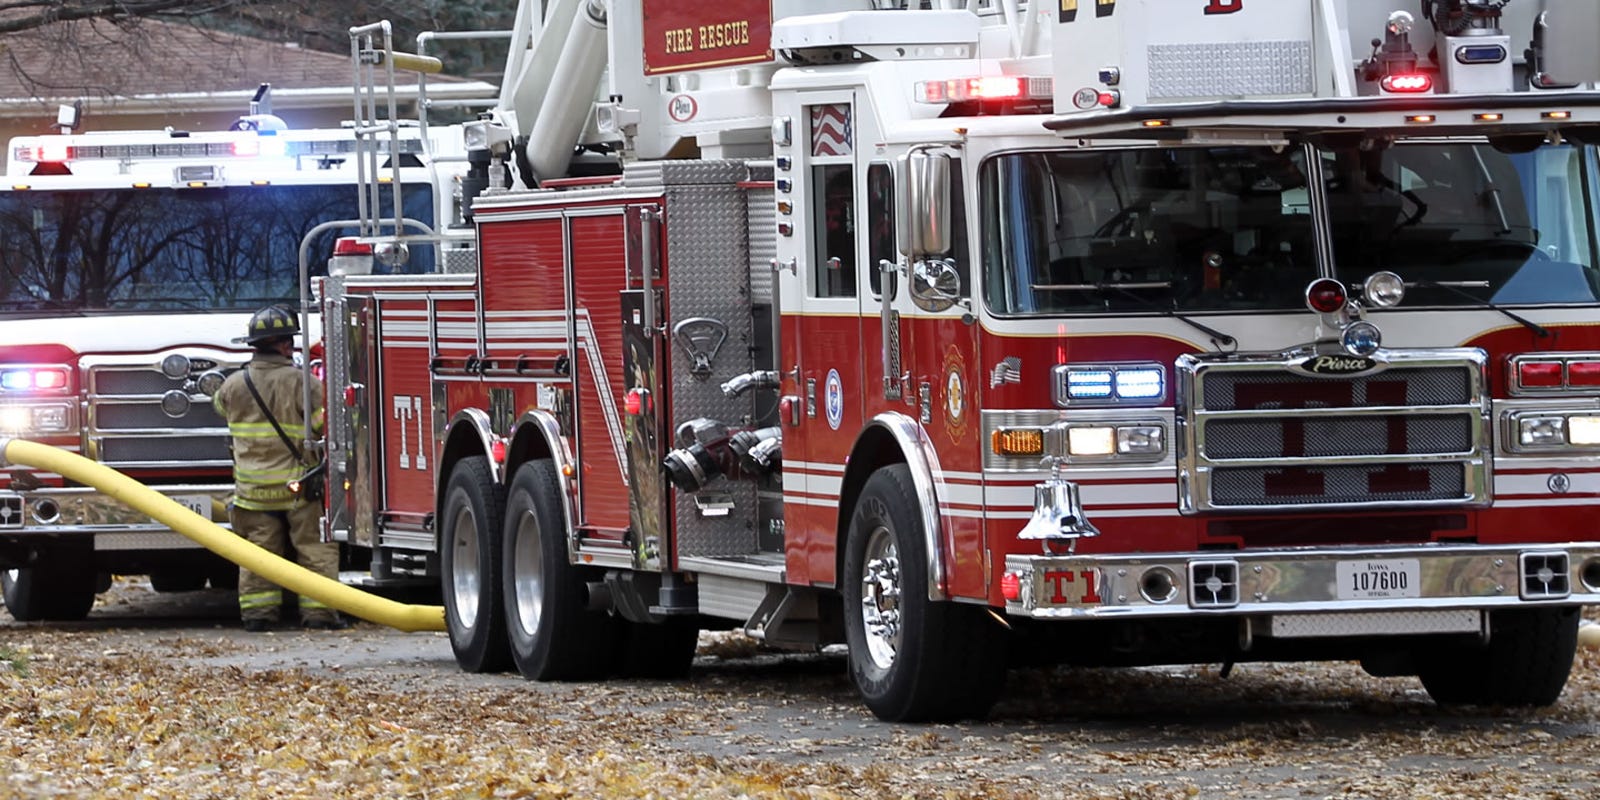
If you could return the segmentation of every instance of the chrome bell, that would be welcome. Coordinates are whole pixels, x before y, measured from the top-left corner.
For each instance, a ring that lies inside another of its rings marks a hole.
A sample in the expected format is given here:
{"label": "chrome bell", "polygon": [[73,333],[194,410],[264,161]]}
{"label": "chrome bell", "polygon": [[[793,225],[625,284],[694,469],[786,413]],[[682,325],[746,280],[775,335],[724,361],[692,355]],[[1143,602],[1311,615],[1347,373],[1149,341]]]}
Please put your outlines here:
{"label": "chrome bell", "polygon": [[1099,536],[1099,531],[1085,518],[1080,499],[1079,488],[1076,484],[1055,475],[1035,486],[1035,507],[1032,517],[1018,535],[1019,540],[1040,541],[1046,555],[1072,553],[1078,539]]}

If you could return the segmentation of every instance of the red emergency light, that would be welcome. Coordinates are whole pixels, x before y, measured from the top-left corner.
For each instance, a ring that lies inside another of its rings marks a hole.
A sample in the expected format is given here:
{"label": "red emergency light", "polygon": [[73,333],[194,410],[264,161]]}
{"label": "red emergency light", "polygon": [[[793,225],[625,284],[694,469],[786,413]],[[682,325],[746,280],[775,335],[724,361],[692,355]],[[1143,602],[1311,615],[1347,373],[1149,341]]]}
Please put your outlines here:
{"label": "red emergency light", "polygon": [[336,240],[333,256],[373,256],[373,247],[371,243],[362,241],[356,237],[343,237]]}
{"label": "red emergency light", "polygon": [[1563,364],[1558,361],[1529,361],[1518,364],[1518,379],[1522,387],[1531,388],[1559,388],[1563,386]]}
{"label": "red emergency light", "polygon": [[1324,314],[1332,314],[1341,311],[1346,305],[1348,301],[1348,296],[1344,285],[1335,279],[1324,278],[1315,281],[1306,289],[1307,305],[1314,311]]}
{"label": "red emergency light", "polygon": [[1425,93],[1431,91],[1433,87],[1433,82],[1431,76],[1424,74],[1401,74],[1385,76],[1380,82],[1380,87],[1387,92],[1401,94],[1410,94]]}

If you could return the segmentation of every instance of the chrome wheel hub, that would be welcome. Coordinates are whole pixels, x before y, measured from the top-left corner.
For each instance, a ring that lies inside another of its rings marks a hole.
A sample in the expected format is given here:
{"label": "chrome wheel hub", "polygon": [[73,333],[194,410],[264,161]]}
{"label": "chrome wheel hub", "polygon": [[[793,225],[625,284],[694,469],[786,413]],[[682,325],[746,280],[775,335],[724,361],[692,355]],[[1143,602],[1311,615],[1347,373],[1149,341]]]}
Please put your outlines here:
{"label": "chrome wheel hub", "polygon": [[518,521],[513,555],[513,584],[511,588],[516,606],[516,620],[524,633],[530,637],[536,634],[541,616],[544,579],[541,534],[533,512],[524,512]]}
{"label": "chrome wheel hub", "polygon": [[454,523],[454,538],[450,577],[452,594],[455,599],[454,614],[461,627],[469,629],[475,625],[480,600],[481,586],[478,533],[475,518],[470,508],[465,506],[457,511]]}
{"label": "chrome wheel hub", "polygon": [[861,593],[861,612],[868,654],[877,667],[887,669],[893,666],[901,642],[902,628],[900,600],[902,590],[898,551],[892,532],[879,526],[870,533],[865,549]]}

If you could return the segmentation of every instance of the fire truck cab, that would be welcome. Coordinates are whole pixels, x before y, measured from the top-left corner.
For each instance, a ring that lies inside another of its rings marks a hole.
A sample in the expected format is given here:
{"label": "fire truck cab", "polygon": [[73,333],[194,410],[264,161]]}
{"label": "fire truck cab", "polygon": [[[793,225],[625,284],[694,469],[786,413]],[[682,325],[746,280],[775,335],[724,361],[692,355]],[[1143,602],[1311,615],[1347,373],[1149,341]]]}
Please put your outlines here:
{"label": "fire truck cab", "polygon": [[1307,659],[1356,659],[1375,675],[1416,676],[1439,703],[1543,705],[1557,700],[1573,659],[1580,606],[1600,601],[1600,469],[1600,240],[1595,229],[1600,68],[1587,55],[1600,22],[1591,2],[1413,0],[828,3],[565,1],[525,4],[500,109],[474,126],[476,274],[326,281],[331,395],[350,399],[329,435],[335,473],[329,532],[384,553],[376,562],[440,579],[457,661],[469,671],[514,666],[536,680],[682,674],[700,628],[735,627],[778,647],[844,644],[862,700],[885,720],[947,719],[986,714],[1014,662],[1099,666]]}
{"label": "fire truck cab", "polygon": [[[7,177],[0,189],[0,425],[8,436],[22,436],[82,454],[137,478],[210,520],[225,524],[233,480],[227,428],[207,401],[226,373],[249,359],[247,349],[237,343],[253,310],[272,303],[298,304],[302,252],[316,253],[319,274],[339,235],[357,235],[363,214],[355,136],[350,129],[292,130],[271,113],[264,91],[259,104],[228,131],[70,131],[13,139],[7,152]],[[7,609],[17,620],[81,619],[112,574],[148,574],[158,592],[234,583],[235,567],[110,496],[38,470],[8,464],[0,474],[0,577]],[[460,150],[458,134],[424,147],[414,126],[384,151],[384,179],[409,185],[402,207],[406,216],[426,221],[453,216],[450,193],[435,191],[433,162]],[[320,223],[352,220],[304,244],[302,240]],[[385,214],[396,196],[385,185],[372,202]],[[420,250],[410,269],[436,271],[431,254]],[[359,267],[374,272],[370,254]]]}

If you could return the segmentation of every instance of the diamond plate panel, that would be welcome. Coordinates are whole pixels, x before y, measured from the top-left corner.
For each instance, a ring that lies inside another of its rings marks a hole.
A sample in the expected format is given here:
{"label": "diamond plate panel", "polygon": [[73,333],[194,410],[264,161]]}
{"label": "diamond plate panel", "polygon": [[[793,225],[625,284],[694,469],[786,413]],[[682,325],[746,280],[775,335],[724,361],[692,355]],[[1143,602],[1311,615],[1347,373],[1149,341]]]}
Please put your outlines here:
{"label": "diamond plate panel", "polygon": [[1482,627],[1482,611],[1466,609],[1462,610],[1444,610],[1334,613],[1292,615],[1276,615],[1271,618],[1270,635],[1276,638],[1342,637],[1351,636],[1455,633],[1478,633]]}
{"label": "diamond plate panel", "polygon": [[[694,317],[710,317],[728,325],[728,339],[713,363],[713,372],[705,381],[692,378],[688,354],[675,344],[671,345],[673,425],[701,416],[722,420],[731,426],[747,424],[755,412],[752,397],[725,398],[719,384],[754,369],[750,279],[749,206],[746,192],[734,185],[748,174],[739,162],[714,162],[707,164],[665,162],[657,166],[667,184],[665,218],[671,324]],[[716,557],[756,552],[757,490],[753,482],[721,480],[714,483],[705,492],[731,494],[736,508],[725,517],[701,517],[692,496],[679,493],[676,500],[678,555]],[[703,179],[702,185],[684,185],[690,177]]]}
{"label": "diamond plate panel", "polygon": [[776,256],[777,244],[775,192],[771,189],[754,189],[746,192],[747,229],[749,252],[750,295],[753,303],[770,305],[773,301],[773,276],[772,261]]}
{"label": "diamond plate panel", "polygon": [[1312,47],[1309,41],[1281,41],[1151,45],[1148,50],[1151,99],[1309,95],[1314,91],[1312,65]]}
{"label": "diamond plate panel", "polygon": [[751,170],[743,161],[664,160],[651,162],[636,162],[625,167],[621,184],[626,187],[649,187],[691,185],[724,185],[730,190],[734,190],[733,184],[748,178]]}
{"label": "diamond plate panel", "polygon": [[477,248],[452,248],[444,251],[444,272],[448,274],[467,274],[475,272],[478,266]]}

